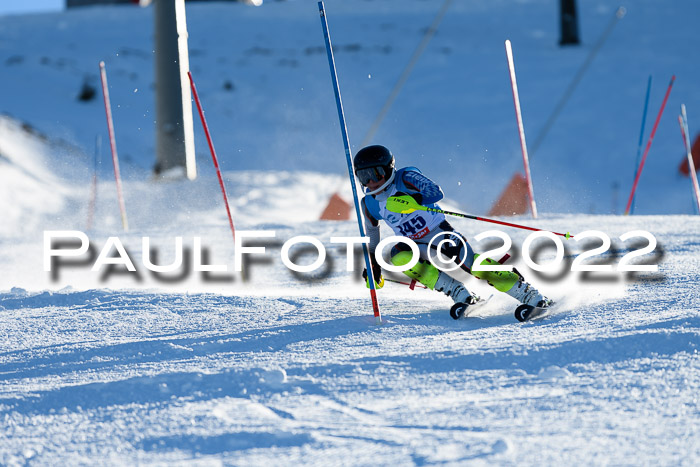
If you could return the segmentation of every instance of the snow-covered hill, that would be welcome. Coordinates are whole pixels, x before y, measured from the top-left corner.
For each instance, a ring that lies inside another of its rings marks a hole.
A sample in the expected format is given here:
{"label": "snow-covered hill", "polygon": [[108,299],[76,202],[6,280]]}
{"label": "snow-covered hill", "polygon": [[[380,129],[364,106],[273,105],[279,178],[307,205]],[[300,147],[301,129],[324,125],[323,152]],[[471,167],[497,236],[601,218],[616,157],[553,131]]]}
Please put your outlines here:
{"label": "snow-covered hill", "polygon": [[[237,231],[276,233],[257,242],[267,252],[251,256],[242,273],[233,271],[236,252],[218,186],[201,133],[198,141],[200,177],[196,181],[152,180],[153,145],[150,43],[151,9],[89,8],[58,14],[0,18],[0,67],[4,67],[0,119],[0,459],[2,465],[605,465],[697,465],[700,461],[700,413],[698,409],[700,324],[700,220],[691,214],[689,181],[675,176],[682,149],[675,114],[680,101],[700,109],[693,23],[696,2],[635,2],[610,36],[532,163],[542,214],[537,221],[523,216],[508,221],[560,232],[602,231],[613,244],[599,259],[616,267],[624,255],[645,245],[644,239],[620,240],[626,232],[649,231],[659,244],[640,261],[659,265],[658,272],[572,273],[571,261],[600,242],[566,240],[563,264],[552,274],[537,273],[525,264],[521,249],[529,231],[504,229],[513,240],[512,264],[560,305],[548,319],[522,324],[513,319],[514,301],[498,293],[472,318],[454,322],[449,316],[450,299],[438,293],[390,283],[377,292],[384,324],[376,327],[357,255],[355,273],[346,272],[346,252],[330,237],[357,236],[357,223],[316,220],[332,192],[350,195],[315,1],[270,2],[257,9],[226,3],[188,4],[191,62],[222,164]],[[449,199],[443,206],[481,215],[520,164],[502,44],[509,36],[515,48],[526,127],[535,134],[618,6],[608,1],[580,2],[584,47],[558,50],[554,1],[521,1],[455,2],[376,137],[394,149],[401,165],[415,164],[443,185]],[[358,144],[441,2],[397,1],[326,2],[352,142]],[[103,150],[92,227],[88,228],[94,141],[105,130],[99,100],[77,102],[84,80],[95,85],[98,60],[108,62],[130,231],[122,231],[109,157]],[[678,76],[640,185],[637,212],[674,215],[591,215],[612,211],[610,186],[619,182],[618,212],[631,179],[647,75],[654,72],[651,110],[656,111],[671,72]],[[295,236],[316,236],[329,254],[323,268],[314,275],[294,274],[281,262],[281,244]],[[67,259],[45,272],[44,231],[84,230],[93,249],[85,257]],[[112,236],[123,244],[137,271],[91,267]],[[175,260],[177,237],[183,237],[184,265],[173,272],[154,274],[143,264],[144,236],[149,238],[154,263],[165,265]],[[452,224],[471,239],[494,225],[456,218]],[[227,272],[195,271],[195,237],[200,237],[204,264],[226,266]],[[543,265],[554,260],[554,248],[532,248],[533,256]],[[463,278],[473,291],[488,297],[493,290],[472,278]],[[471,240],[479,252],[489,245]]]}
{"label": "snow-covered hill", "polygon": [[[508,37],[513,44],[526,132],[531,145],[539,137],[549,116],[615,15],[619,4],[612,0],[579,1],[581,47],[559,48],[558,2],[553,0],[452,2],[447,13],[373,140],[391,147],[402,165],[416,165],[440,181],[465,210],[485,214],[522,163],[503,44]],[[680,103],[687,104],[692,135],[700,129],[700,94],[695,77],[700,74],[695,18],[700,17],[700,4],[691,0],[668,2],[640,0],[626,6],[627,14],[616,24],[531,161],[536,195],[542,212],[622,213],[632,184],[647,78],[653,76],[645,142],[672,74],[678,76],[657,133],[639,186],[637,214],[693,214],[689,181],[677,174],[684,150],[676,118]],[[267,3],[259,9],[236,3],[190,3],[187,8],[190,60],[224,170],[301,170],[340,174],[346,170],[315,0]],[[0,66],[4,69],[0,108],[50,135],[80,144],[91,159],[96,135],[106,133],[98,83],[98,61],[106,61],[122,165],[128,177],[139,178],[142,173],[128,168],[151,168],[154,163],[154,122],[152,8],[121,7],[76,9],[62,13],[0,17]],[[330,2],[327,8],[351,142],[356,150],[443,2],[415,0]],[[211,171],[204,135],[196,121],[200,171]],[[96,89],[95,98],[86,102],[78,100],[85,83]]]}

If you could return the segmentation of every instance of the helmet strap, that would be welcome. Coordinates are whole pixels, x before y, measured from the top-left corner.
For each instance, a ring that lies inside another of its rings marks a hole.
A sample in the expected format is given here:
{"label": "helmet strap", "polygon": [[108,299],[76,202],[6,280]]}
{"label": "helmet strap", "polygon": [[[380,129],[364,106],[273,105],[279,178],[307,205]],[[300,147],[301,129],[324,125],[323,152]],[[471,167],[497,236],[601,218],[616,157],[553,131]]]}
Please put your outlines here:
{"label": "helmet strap", "polygon": [[372,191],[366,192],[365,191],[365,195],[374,195],[379,193],[386,189],[393,181],[394,180],[396,171],[394,170],[393,170],[390,177],[389,178],[386,182],[376,189]]}

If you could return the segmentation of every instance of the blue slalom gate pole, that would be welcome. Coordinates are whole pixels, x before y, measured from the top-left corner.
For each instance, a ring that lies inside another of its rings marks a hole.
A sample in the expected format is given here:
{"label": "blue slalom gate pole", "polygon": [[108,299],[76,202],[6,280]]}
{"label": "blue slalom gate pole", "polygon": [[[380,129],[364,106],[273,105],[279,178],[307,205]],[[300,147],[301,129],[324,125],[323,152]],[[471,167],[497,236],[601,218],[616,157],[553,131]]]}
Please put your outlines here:
{"label": "blue slalom gate pole", "polygon": [[[647,115],[648,105],[652,80],[652,75],[650,75],[648,79],[648,83],[647,87],[642,121],[639,140],[636,160],[635,167],[635,173],[634,177],[636,180],[638,168],[640,163],[643,142],[643,138],[645,127],[645,123]],[[631,208],[630,213],[633,214],[636,200],[636,194],[633,199]]]}
{"label": "blue slalom gate pole", "polygon": [[[323,2],[319,0],[318,4],[330,70],[336,102],[348,169],[357,219],[361,237],[366,237],[355,183],[348,133],[342,103],[328,26]],[[375,318],[377,324],[381,324],[381,316],[377,299],[373,272],[368,249],[367,244],[363,243],[362,245],[370,290],[370,294]]]}

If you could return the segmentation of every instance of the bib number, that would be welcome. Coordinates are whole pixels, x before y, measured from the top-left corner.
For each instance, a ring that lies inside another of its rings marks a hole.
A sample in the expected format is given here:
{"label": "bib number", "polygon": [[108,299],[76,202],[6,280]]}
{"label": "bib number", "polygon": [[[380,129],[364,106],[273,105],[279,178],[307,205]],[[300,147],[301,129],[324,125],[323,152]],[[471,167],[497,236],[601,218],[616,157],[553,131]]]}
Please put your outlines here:
{"label": "bib number", "polygon": [[399,231],[403,236],[411,238],[420,238],[426,234],[415,237],[427,226],[426,220],[422,217],[415,217],[403,223],[398,226]]}

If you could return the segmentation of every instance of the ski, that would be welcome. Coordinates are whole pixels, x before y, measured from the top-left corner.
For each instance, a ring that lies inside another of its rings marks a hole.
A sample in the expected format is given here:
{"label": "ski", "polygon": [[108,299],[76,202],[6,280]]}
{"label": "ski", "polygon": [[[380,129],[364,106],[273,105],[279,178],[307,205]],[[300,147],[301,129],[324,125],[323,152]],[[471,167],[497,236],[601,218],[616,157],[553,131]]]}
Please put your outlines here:
{"label": "ski", "polygon": [[538,307],[530,305],[522,304],[517,307],[514,313],[515,317],[518,321],[523,322],[529,321],[538,318],[542,318],[546,316],[551,310],[554,304],[552,302],[549,306],[545,307]]}
{"label": "ski", "polygon": [[465,318],[471,315],[480,308],[490,301],[493,296],[492,294],[486,298],[479,298],[476,303],[470,304],[458,302],[453,305],[450,310],[450,315],[453,319],[457,320]]}

